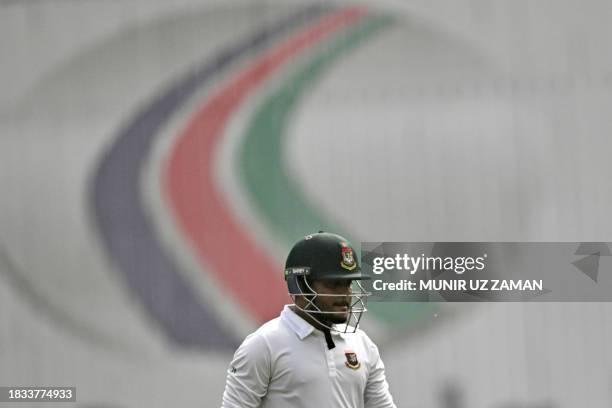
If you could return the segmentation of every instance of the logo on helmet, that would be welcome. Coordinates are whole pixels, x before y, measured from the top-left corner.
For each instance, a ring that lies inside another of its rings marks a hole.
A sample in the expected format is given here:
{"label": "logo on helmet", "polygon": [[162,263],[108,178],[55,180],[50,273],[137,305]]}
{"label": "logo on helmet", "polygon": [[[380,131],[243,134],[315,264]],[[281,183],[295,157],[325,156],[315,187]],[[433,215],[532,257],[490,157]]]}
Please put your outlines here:
{"label": "logo on helmet", "polygon": [[356,262],[354,258],[353,250],[345,243],[341,243],[342,247],[342,259],[341,263],[340,263],[342,267],[348,270],[352,270],[357,266]]}
{"label": "logo on helmet", "polygon": [[348,367],[354,370],[355,370],[359,369],[361,365],[357,358],[356,354],[354,351],[350,350],[345,350],[346,361],[345,364]]}

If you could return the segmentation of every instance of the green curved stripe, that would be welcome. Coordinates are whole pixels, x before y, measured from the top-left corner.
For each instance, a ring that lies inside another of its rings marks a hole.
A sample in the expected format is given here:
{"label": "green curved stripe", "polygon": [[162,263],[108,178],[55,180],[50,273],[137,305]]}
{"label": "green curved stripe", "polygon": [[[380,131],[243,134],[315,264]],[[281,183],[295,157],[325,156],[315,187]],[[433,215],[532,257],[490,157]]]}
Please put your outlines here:
{"label": "green curved stripe", "polygon": [[[291,120],[291,114],[296,108],[301,98],[335,62],[362,43],[393,23],[393,19],[389,16],[368,17],[349,30],[340,34],[329,44],[324,44],[310,61],[285,82],[260,105],[251,121],[240,149],[239,173],[244,187],[254,207],[280,241],[289,245],[308,233],[319,230],[332,231],[348,236],[347,232],[313,204],[309,198],[300,188],[300,183],[290,178],[282,158],[283,148],[287,127]],[[426,313],[431,314],[433,305],[426,303],[377,303],[371,302],[368,307],[378,319],[386,323],[399,324],[405,327],[414,323]]]}

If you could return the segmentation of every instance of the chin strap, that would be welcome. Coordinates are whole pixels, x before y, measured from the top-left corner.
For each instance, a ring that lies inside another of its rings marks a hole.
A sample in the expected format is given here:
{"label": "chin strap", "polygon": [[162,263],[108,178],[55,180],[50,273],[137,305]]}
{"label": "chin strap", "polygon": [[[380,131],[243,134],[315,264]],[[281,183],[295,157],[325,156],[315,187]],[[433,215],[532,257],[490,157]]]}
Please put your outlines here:
{"label": "chin strap", "polygon": [[322,329],[322,330],[324,334],[328,349],[330,350],[335,348],[335,344],[333,340],[329,329],[325,328],[326,329]]}

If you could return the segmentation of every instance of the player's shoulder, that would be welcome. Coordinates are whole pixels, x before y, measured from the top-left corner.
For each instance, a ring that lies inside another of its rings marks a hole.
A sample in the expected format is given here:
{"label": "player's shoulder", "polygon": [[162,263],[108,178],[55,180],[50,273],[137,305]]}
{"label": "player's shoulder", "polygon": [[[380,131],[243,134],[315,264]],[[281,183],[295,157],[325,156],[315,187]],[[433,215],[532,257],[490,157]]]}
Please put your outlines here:
{"label": "player's shoulder", "polygon": [[260,348],[265,345],[269,348],[273,347],[278,338],[283,336],[286,329],[282,326],[281,318],[277,317],[263,324],[253,332],[246,337],[243,343],[243,346],[252,344],[251,347]]}
{"label": "player's shoulder", "polygon": [[353,335],[354,336],[362,343],[364,347],[372,352],[378,353],[378,348],[376,344],[365,331],[359,328],[357,328]]}
{"label": "player's shoulder", "polygon": [[268,338],[273,337],[283,330],[280,317],[276,317],[261,325],[253,334],[258,336],[262,336]]}

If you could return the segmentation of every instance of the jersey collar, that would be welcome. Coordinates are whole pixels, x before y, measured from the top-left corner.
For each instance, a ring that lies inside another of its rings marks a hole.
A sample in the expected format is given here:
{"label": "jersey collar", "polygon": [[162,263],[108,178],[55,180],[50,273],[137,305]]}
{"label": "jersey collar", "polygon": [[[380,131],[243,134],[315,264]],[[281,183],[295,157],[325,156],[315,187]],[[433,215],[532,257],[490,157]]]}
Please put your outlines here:
{"label": "jersey collar", "polygon": [[295,313],[290,307],[292,305],[285,305],[282,311],[280,316],[283,321],[295,332],[298,337],[302,340],[313,332],[315,328]]}

